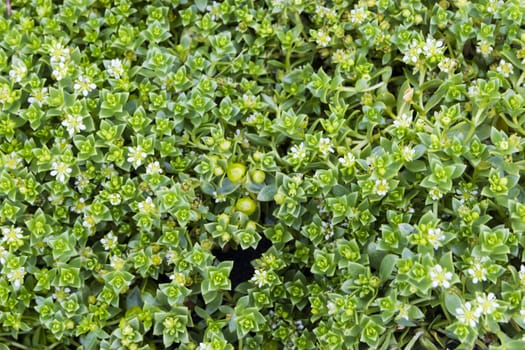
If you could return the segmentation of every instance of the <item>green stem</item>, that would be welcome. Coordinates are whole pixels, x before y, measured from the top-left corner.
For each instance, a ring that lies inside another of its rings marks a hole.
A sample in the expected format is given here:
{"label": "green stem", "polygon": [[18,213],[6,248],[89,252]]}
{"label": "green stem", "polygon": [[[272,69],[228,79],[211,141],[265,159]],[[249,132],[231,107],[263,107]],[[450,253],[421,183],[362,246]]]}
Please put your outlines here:
{"label": "green stem", "polygon": [[238,350],[242,350],[243,348],[243,339],[241,336],[238,340]]}
{"label": "green stem", "polygon": [[465,140],[465,144],[466,143],[474,136],[477,126],[478,123],[477,122],[484,111],[485,109],[480,107],[474,117],[470,122],[470,129]]}

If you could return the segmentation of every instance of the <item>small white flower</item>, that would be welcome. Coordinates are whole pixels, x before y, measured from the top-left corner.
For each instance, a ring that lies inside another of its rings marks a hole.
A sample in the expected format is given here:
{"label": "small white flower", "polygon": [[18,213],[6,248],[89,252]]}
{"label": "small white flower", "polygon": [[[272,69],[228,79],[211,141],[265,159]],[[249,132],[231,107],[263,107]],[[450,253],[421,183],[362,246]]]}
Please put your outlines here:
{"label": "small white flower", "polygon": [[12,226],[9,228],[6,227],[2,228],[2,242],[6,243],[9,245],[14,244],[18,244],[23,238],[22,229],[17,227]]}
{"label": "small white flower", "polygon": [[79,198],[77,202],[72,206],[70,210],[75,213],[80,214],[84,212],[86,208],[85,198],[81,198],[83,197]]}
{"label": "small white flower", "polygon": [[493,52],[493,48],[491,44],[488,42],[483,40],[481,41],[480,41],[476,47],[476,52],[484,56],[488,56]]}
{"label": "small white flower", "polygon": [[366,20],[367,16],[367,11],[363,8],[355,8],[350,11],[350,19],[352,23],[359,25],[363,23]]}
{"label": "small white flower", "polygon": [[486,9],[486,11],[491,14],[495,14],[498,9],[499,7],[500,9],[503,5],[504,4],[502,0],[489,0]]}
{"label": "small white flower", "polygon": [[121,202],[121,195],[118,193],[113,193],[108,196],[109,203],[115,206],[120,204]]}
{"label": "small white flower", "polygon": [[422,50],[424,55],[424,56],[428,58],[437,56],[442,55],[445,49],[444,44],[442,40],[437,40],[431,37],[430,37],[428,38],[427,38]]}
{"label": "small white flower", "polygon": [[297,146],[295,146],[291,147],[290,151],[291,153],[291,157],[297,160],[301,161],[305,159],[307,155],[305,144],[303,142]]}
{"label": "small white flower", "polygon": [[214,348],[212,344],[208,343],[201,342],[200,344],[199,342],[199,348],[198,346],[197,350],[214,350]]}
{"label": "small white flower", "polygon": [[44,87],[40,89],[36,89],[32,91],[32,96],[29,97],[28,100],[29,103],[32,104],[34,103],[40,106],[46,102],[48,98],[48,87]]}
{"label": "small white flower", "polygon": [[138,203],[138,207],[140,212],[144,214],[152,213],[155,209],[156,207],[151,197],[147,197],[145,201]]}
{"label": "small white flower", "polygon": [[267,281],[268,276],[267,271],[256,269],[252,278],[251,277],[251,281],[255,283],[259,288],[262,288],[264,285],[269,284],[268,279]]}
{"label": "small white flower", "polygon": [[432,200],[436,201],[437,200],[441,199],[443,197],[443,193],[437,188],[435,187],[429,190],[429,194]]}
{"label": "small white flower", "polygon": [[150,175],[157,174],[161,174],[163,171],[161,167],[160,168],[160,164],[158,161],[154,161],[156,162],[149,163],[146,168],[146,174]]}
{"label": "small white flower", "polygon": [[26,272],[24,267],[20,267],[16,269],[9,272],[6,276],[9,281],[13,283],[13,286],[15,290],[19,290],[21,286],[23,283]]}
{"label": "small white flower", "polygon": [[324,33],[326,32],[322,30],[318,30],[317,32],[316,39],[317,44],[322,47],[326,47],[330,44],[331,40],[331,38],[328,33]]}
{"label": "small white flower", "polygon": [[453,59],[448,57],[444,57],[438,64],[439,69],[443,72],[449,74],[453,73],[457,67],[458,65],[457,61]]}
{"label": "small white flower", "polygon": [[96,225],[96,221],[94,217],[90,215],[85,215],[83,219],[82,226],[88,228],[86,229],[92,230]]}
{"label": "small white flower", "polygon": [[69,73],[69,66],[62,62],[58,62],[60,63],[53,65],[53,67],[52,76],[58,81],[60,81],[67,77]]}
{"label": "small white flower", "polygon": [[408,49],[404,54],[403,58],[403,62],[412,64],[416,64],[419,60],[422,51],[420,43],[416,40],[413,40],[411,44],[409,45]]}
{"label": "small white flower", "polygon": [[525,265],[521,265],[520,268],[519,275],[521,284],[525,286]]}
{"label": "small white flower", "polygon": [[114,255],[112,255],[110,259],[110,265],[113,269],[118,271],[123,270],[124,266],[125,266],[126,260],[118,256]]}
{"label": "small white flower", "polygon": [[388,192],[389,191],[389,187],[388,183],[386,179],[377,179],[375,183],[374,190],[378,196],[385,196]]}
{"label": "small white flower", "polygon": [[89,92],[96,88],[96,84],[93,83],[90,78],[86,76],[80,75],[77,79],[73,87],[74,87],[75,91],[80,93],[84,96],[88,96]]}
{"label": "small white flower", "polygon": [[474,309],[472,308],[472,304],[470,302],[466,302],[463,306],[456,309],[456,316],[459,322],[471,327],[476,327],[478,321],[481,314],[479,310],[480,309]]}
{"label": "small white flower", "polygon": [[3,163],[6,168],[13,169],[13,170],[18,168],[18,166],[22,164],[23,160],[17,153],[13,151],[7,155],[4,156]]}
{"label": "small white flower", "polygon": [[9,251],[5,249],[5,247],[0,245],[0,262],[1,264],[5,264],[6,262],[6,260],[9,255]]}
{"label": "small white flower", "polygon": [[433,249],[437,249],[442,246],[442,241],[446,240],[445,239],[445,235],[440,228],[429,228],[427,234],[427,239],[430,244],[435,248]]}
{"label": "small white flower", "polygon": [[513,67],[513,66],[510,62],[506,62],[506,61],[502,59],[499,63],[497,67],[496,66],[496,71],[500,73],[506,78],[508,78],[514,72]]}
{"label": "small white flower", "polygon": [[499,306],[498,302],[494,293],[490,293],[486,294],[484,293],[482,294],[477,296],[476,301],[478,305],[478,311],[480,314],[489,315],[493,313]]}
{"label": "small white flower", "polygon": [[453,276],[452,272],[447,271],[443,269],[442,265],[437,264],[430,269],[430,277],[432,281],[432,287],[435,288],[439,286],[443,287],[443,288],[447,289],[451,286],[450,281],[451,281]]}
{"label": "small white flower", "polygon": [[100,240],[105,250],[108,251],[114,249],[118,244],[118,238],[114,235],[112,231],[110,231],[105,237]]}
{"label": "small white flower", "polygon": [[406,113],[403,113],[402,115],[397,118],[393,121],[393,125],[397,128],[403,129],[407,129],[410,128],[412,121],[412,116]]}
{"label": "small white flower", "polygon": [[327,304],[328,313],[329,315],[333,315],[337,313],[338,309],[337,305],[332,301],[328,301]]}
{"label": "small white flower", "polygon": [[329,154],[327,153],[333,153],[334,151],[333,147],[332,149],[331,140],[328,138],[320,138],[318,147],[319,151],[325,156]]}
{"label": "small white flower", "polygon": [[113,59],[109,62],[109,66],[107,69],[108,74],[114,78],[116,79],[120,79],[120,78],[124,73],[124,69],[122,65],[122,61],[119,59]]}
{"label": "small white flower", "polygon": [[401,155],[404,161],[407,162],[411,162],[415,157],[415,150],[409,146],[404,146],[401,152]]}
{"label": "small white flower", "polygon": [[147,154],[139,144],[138,146],[134,147],[128,147],[129,154],[127,160],[129,162],[136,168],[143,164],[143,163],[147,156]]}
{"label": "small white flower", "polygon": [[50,172],[51,176],[56,176],[57,180],[57,181],[62,182],[62,183],[66,181],[66,178],[69,178],[70,173],[71,174],[72,170],[66,163],[59,161],[57,162],[53,162],[52,165],[52,169],[54,169]]}
{"label": "small white flower", "polygon": [[400,320],[399,319],[409,320],[409,316],[408,314],[410,306],[411,305],[401,302],[397,302],[396,304],[396,308],[398,311],[399,312],[396,318],[396,319]]}
{"label": "small white flower", "polygon": [[70,53],[70,49],[66,47],[61,43],[59,42],[55,42],[50,48],[49,53],[51,57],[50,58],[50,63],[54,64],[55,63],[65,63],[68,59],[69,61]]}
{"label": "small white flower", "polygon": [[72,136],[77,133],[86,129],[86,127],[84,123],[83,122],[83,117],[80,115],[75,115],[67,114],[65,118],[62,122],[62,124],[67,130],[70,136]]}
{"label": "small white flower", "polygon": [[23,61],[16,59],[16,63],[13,64],[13,68],[9,71],[9,75],[11,79],[12,79],[16,82],[20,82],[27,74],[27,68],[24,63]]}
{"label": "small white flower", "polygon": [[343,167],[350,168],[354,166],[356,160],[355,156],[351,153],[350,152],[343,156],[338,159],[339,163],[341,163]]}

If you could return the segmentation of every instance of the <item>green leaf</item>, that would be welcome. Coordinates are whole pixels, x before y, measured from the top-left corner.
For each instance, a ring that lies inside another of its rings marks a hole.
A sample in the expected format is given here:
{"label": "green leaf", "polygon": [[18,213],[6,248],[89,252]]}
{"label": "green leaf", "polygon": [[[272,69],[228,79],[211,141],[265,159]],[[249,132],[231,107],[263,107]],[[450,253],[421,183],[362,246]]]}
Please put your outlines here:
{"label": "green leaf", "polygon": [[452,293],[447,293],[444,298],[445,306],[448,312],[454,315],[456,315],[456,310],[462,306],[462,301],[456,294]]}
{"label": "green leaf", "polygon": [[379,275],[380,280],[383,282],[387,281],[391,276],[397,260],[398,260],[398,256],[390,254],[384,256],[380,266]]}
{"label": "green leaf", "polygon": [[277,189],[274,183],[270,185],[267,185],[262,188],[258,194],[257,199],[258,200],[263,202],[272,201],[274,197],[277,192]]}

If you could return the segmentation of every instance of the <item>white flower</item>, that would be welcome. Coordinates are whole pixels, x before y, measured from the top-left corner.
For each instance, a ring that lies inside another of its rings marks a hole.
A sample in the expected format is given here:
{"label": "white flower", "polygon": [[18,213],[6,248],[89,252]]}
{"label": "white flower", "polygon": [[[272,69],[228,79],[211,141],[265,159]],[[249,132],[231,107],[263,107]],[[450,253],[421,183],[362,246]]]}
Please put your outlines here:
{"label": "white flower", "polygon": [[20,82],[27,74],[27,68],[24,63],[23,61],[16,59],[16,63],[13,64],[13,68],[9,71],[9,75],[11,79],[12,79],[16,82]]}
{"label": "white flower", "polygon": [[473,309],[471,304],[470,302],[466,302],[463,306],[456,309],[456,316],[459,322],[471,327],[476,327],[478,321],[481,314],[479,310],[480,309]]}
{"label": "white flower", "polygon": [[290,152],[291,150],[291,157],[300,161],[301,161],[305,159],[307,155],[305,145],[303,142],[297,146],[295,146],[291,147]]}
{"label": "white flower", "polygon": [[492,45],[488,42],[483,40],[479,42],[476,48],[476,52],[484,56],[488,56],[492,53],[493,49]]}
{"label": "white flower", "polygon": [[401,152],[401,155],[404,161],[406,162],[410,162],[414,159],[415,155],[415,150],[409,146],[404,146]]}
{"label": "white flower", "polygon": [[80,75],[75,83],[73,87],[74,87],[75,91],[79,92],[84,96],[88,96],[89,92],[96,88],[96,84],[93,83],[90,78],[86,76]]}
{"label": "white flower", "polygon": [[472,280],[472,281],[475,285],[481,281],[486,281],[487,270],[486,269],[482,264],[488,260],[485,256],[484,258],[480,259],[475,259],[475,261],[471,264],[471,268],[467,269],[467,273],[471,276]]}
{"label": "white flower", "polygon": [[325,156],[329,153],[333,153],[334,151],[334,150],[331,145],[331,140],[328,138],[320,138],[318,148],[321,153]]}
{"label": "white flower", "polygon": [[443,269],[444,268],[440,265],[438,264],[431,268],[430,273],[430,277],[432,281],[432,287],[435,288],[439,286],[440,286],[446,289],[450,287],[450,282],[453,276],[452,272],[447,271]]}
{"label": "white flower", "polygon": [[351,153],[350,152],[343,156],[338,159],[339,163],[341,163],[343,167],[350,168],[354,166],[356,160],[355,156]]}
{"label": "white flower", "polygon": [[393,125],[397,128],[406,129],[410,128],[412,121],[412,116],[406,113],[403,113],[402,115],[397,118],[393,121]]}
{"label": "white flower", "polygon": [[337,305],[332,301],[328,301],[327,304],[328,313],[329,315],[333,315],[337,313],[338,309]]}
{"label": "white flower", "polygon": [[39,105],[40,106],[47,101],[48,95],[48,88],[44,87],[40,89],[36,89],[32,91],[32,96],[28,97],[28,102],[32,104],[34,103]]}
{"label": "white flower", "polygon": [[3,163],[6,168],[13,169],[17,169],[19,165],[23,162],[23,159],[14,151],[4,156]]}
{"label": "white flower", "polygon": [[214,350],[214,349],[213,345],[209,343],[205,343],[201,342],[200,344],[199,342],[199,348],[198,346],[197,350]]}
{"label": "white flower", "polygon": [[150,213],[154,211],[156,207],[154,203],[153,202],[151,197],[147,197],[145,201],[138,203],[138,207],[140,212],[144,214],[146,214]]}
{"label": "white flower", "polygon": [[489,0],[486,9],[486,11],[491,14],[495,14],[498,8],[501,8],[503,5],[503,1],[501,0]]}
{"label": "white flower", "polygon": [[437,40],[431,37],[430,37],[428,38],[427,38],[425,43],[423,46],[423,54],[428,58],[430,57],[442,55],[445,49],[444,44],[442,40]]}
{"label": "white flower", "polygon": [[105,237],[100,240],[105,250],[108,250],[106,251],[113,249],[117,246],[118,242],[118,238],[114,235],[112,231],[110,231]]}
{"label": "white flower", "polygon": [[64,182],[66,181],[66,177],[68,178],[72,171],[72,169],[65,163],[60,161],[58,162],[54,162],[52,163],[52,167],[51,176],[56,176],[58,182]]}
{"label": "white flower", "polygon": [[163,171],[161,167],[160,168],[160,164],[158,161],[154,161],[156,162],[149,163],[146,168],[146,174],[150,175],[155,174],[161,174]]}
{"label": "white flower", "polygon": [[129,154],[128,157],[127,161],[131,163],[135,168],[139,167],[143,163],[147,156],[147,154],[139,144],[138,146],[134,147],[128,147]]}
{"label": "white flower", "polygon": [[439,69],[443,72],[449,74],[454,72],[458,64],[456,60],[453,59],[448,57],[444,57],[438,64]]}
{"label": "white flower", "polygon": [[398,311],[399,312],[396,318],[398,320],[400,319],[409,320],[409,316],[408,314],[410,306],[411,305],[401,302],[397,302],[396,304],[396,308]]}
{"label": "white flower", "polygon": [[70,210],[75,213],[80,214],[84,212],[86,208],[85,198],[80,197],[76,202],[71,208]]}
{"label": "white flower", "polygon": [[498,302],[494,293],[490,293],[486,294],[484,293],[482,294],[477,296],[476,301],[478,305],[478,311],[480,314],[489,315],[493,313],[499,306]]}
{"label": "white flower", "polygon": [[22,229],[17,227],[12,226],[9,228],[6,227],[2,228],[2,236],[3,234],[2,241],[3,243],[7,243],[9,245],[14,244],[18,244],[23,238]]}
{"label": "white flower", "polygon": [[126,262],[126,260],[118,256],[114,255],[112,255],[110,259],[110,265],[113,269],[118,271],[123,269]]}
{"label": "white flower", "polygon": [[386,179],[380,179],[382,180],[377,179],[375,183],[374,190],[378,196],[384,196],[388,193],[389,187],[388,183]]}
{"label": "white flower", "polygon": [[96,225],[96,221],[94,217],[90,215],[85,215],[83,219],[82,225],[90,230],[92,230]]}
{"label": "white flower", "polygon": [[80,115],[75,115],[67,114],[65,118],[62,122],[62,124],[67,130],[70,136],[72,136],[76,133],[77,133],[86,129],[86,127],[84,123],[83,122],[83,117]]}
{"label": "white flower", "polygon": [[24,267],[20,267],[16,269],[9,272],[6,276],[9,281],[13,283],[13,286],[15,290],[21,289],[20,288],[23,283],[24,278],[26,274],[25,268]]}
{"label": "white flower", "polygon": [[367,16],[367,11],[363,8],[354,8],[356,9],[352,9],[350,13],[350,19],[352,23],[359,25],[363,23],[366,20]]}
{"label": "white flower", "polygon": [[62,80],[68,76],[69,70],[69,66],[62,62],[57,63],[59,64],[53,65],[53,67],[52,76],[58,81]]}
{"label": "white flower", "polygon": [[419,60],[420,55],[422,51],[420,44],[417,40],[413,40],[408,49],[404,54],[403,58],[403,62],[407,63],[416,64]]}
{"label": "white flower", "polygon": [[445,240],[445,236],[444,234],[440,228],[429,228],[427,234],[427,239],[430,244],[433,245],[434,249],[438,249],[442,244],[443,243],[441,242]]}
{"label": "white flower", "polygon": [[111,193],[113,194],[109,194],[108,199],[110,203],[111,204],[115,206],[120,204],[121,202],[121,195],[117,193]]}
{"label": "white flower", "polygon": [[256,284],[259,288],[261,288],[265,285],[269,283],[267,279],[268,277],[267,271],[256,269],[253,276],[250,280]]}
{"label": "white flower", "polygon": [[113,59],[109,62],[109,66],[107,69],[108,74],[114,78],[116,79],[120,79],[120,78],[124,73],[124,69],[122,65],[122,61],[119,59]]}
{"label": "white flower", "polygon": [[510,62],[506,62],[506,61],[502,59],[499,63],[497,67],[496,66],[496,71],[500,73],[506,78],[508,78],[514,72],[513,67],[513,66]]}
{"label": "white flower", "polygon": [[80,173],[76,178],[75,183],[76,188],[81,192],[90,185],[90,181],[88,177],[84,174]]}
{"label": "white flower", "polygon": [[329,45],[331,41],[331,37],[326,33],[322,30],[318,30],[317,32],[316,39],[317,44],[321,46],[322,47],[326,47]]}
{"label": "white flower", "polygon": [[70,49],[66,47],[64,47],[62,43],[58,42],[55,42],[50,48],[49,53],[51,57],[50,60],[51,63],[65,63],[68,59],[69,61],[70,53]]}
{"label": "white flower", "polygon": [[5,264],[6,262],[6,260],[9,255],[9,251],[5,249],[5,247],[0,245],[0,262],[1,264]]}
{"label": "white flower", "polygon": [[521,284],[525,286],[525,266],[521,264],[519,274]]}
{"label": "white flower", "polygon": [[429,194],[434,201],[441,199],[443,197],[443,193],[436,187],[433,188],[429,190]]}

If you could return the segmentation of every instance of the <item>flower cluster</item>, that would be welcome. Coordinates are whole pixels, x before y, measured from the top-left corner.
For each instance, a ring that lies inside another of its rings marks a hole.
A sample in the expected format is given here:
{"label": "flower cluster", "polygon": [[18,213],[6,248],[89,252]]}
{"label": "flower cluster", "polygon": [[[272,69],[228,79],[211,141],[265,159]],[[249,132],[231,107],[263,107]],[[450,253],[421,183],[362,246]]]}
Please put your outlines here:
{"label": "flower cluster", "polygon": [[0,348],[85,349],[260,349],[262,344],[269,349],[428,349],[525,348],[525,194],[520,176],[525,170],[525,40],[523,3],[517,0],[414,2],[374,0],[318,2],[313,0],[69,1],[10,1],[11,12],[0,2],[0,68]]}

